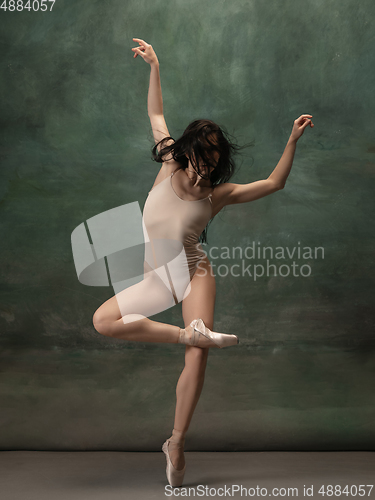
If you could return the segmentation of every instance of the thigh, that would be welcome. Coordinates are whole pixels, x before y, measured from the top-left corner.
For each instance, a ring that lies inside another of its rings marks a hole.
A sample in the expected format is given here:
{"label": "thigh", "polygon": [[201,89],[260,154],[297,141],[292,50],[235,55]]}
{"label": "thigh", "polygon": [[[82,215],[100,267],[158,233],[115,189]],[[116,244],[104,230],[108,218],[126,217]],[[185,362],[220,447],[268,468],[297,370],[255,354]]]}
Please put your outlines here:
{"label": "thigh", "polygon": [[216,286],[215,279],[210,262],[207,256],[205,256],[200,263],[198,268],[191,281],[191,289],[187,296],[182,300],[182,311],[185,327],[189,325],[193,319],[201,318],[209,329],[213,330],[214,313],[216,294]]}
{"label": "thigh", "polygon": [[138,283],[127,288],[119,292],[101,305],[95,313],[93,319],[94,323],[102,323],[113,322],[123,318],[125,323],[126,316],[129,316],[129,320],[135,320],[135,316],[139,316],[138,319],[142,316],[147,317],[157,314],[175,305],[175,301],[171,292],[165,285],[161,279],[154,273],[148,273],[146,278]]}

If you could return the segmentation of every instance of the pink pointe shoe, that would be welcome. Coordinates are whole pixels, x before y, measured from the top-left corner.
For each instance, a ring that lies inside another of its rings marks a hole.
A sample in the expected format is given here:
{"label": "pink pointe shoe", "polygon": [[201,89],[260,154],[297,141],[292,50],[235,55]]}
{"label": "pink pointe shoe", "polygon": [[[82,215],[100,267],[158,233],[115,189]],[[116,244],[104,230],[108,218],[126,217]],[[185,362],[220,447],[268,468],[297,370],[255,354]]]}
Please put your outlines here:
{"label": "pink pointe shoe", "polygon": [[180,329],[180,336],[178,342],[184,344],[189,345],[198,346],[199,342],[200,335],[202,335],[210,340],[214,343],[220,348],[236,345],[239,343],[238,337],[236,335],[228,334],[224,334],[211,331],[204,323],[202,319],[199,318],[192,321],[188,327],[184,329]]}
{"label": "pink pointe shoe", "polygon": [[169,484],[173,487],[178,487],[182,485],[186,468],[186,464],[182,470],[177,470],[173,465],[169,453],[169,445],[175,448],[184,448],[185,439],[182,433],[174,429],[173,429],[172,433],[172,437],[166,440],[162,447],[162,450],[166,456],[167,463],[166,470],[166,474]]}

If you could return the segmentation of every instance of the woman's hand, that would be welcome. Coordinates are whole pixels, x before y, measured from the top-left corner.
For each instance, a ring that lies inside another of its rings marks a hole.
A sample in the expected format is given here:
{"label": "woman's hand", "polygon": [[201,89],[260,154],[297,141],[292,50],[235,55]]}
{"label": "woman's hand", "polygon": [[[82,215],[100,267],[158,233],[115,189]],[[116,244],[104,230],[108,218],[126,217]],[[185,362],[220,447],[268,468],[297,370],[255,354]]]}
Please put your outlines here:
{"label": "woman's hand", "polygon": [[140,47],[131,48],[134,53],[134,58],[136,58],[138,54],[139,55],[148,63],[151,65],[154,64],[158,64],[158,59],[151,45],[145,42],[144,40],[136,38],[133,38],[133,40],[139,43]]}
{"label": "woman's hand", "polygon": [[309,124],[311,128],[315,126],[314,125],[311,120],[312,116],[313,115],[303,114],[298,118],[294,121],[293,128],[291,134],[290,139],[296,141],[301,137],[305,129]]}

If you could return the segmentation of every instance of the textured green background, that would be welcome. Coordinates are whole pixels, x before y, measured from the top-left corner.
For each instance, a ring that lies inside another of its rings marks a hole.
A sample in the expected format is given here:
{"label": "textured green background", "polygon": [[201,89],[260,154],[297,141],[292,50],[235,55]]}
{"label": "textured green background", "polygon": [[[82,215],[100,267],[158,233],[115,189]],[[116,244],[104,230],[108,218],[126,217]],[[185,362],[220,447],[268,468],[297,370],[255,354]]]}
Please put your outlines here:
{"label": "textured green background", "polygon": [[[232,182],[246,183],[267,177],[279,160],[295,119],[303,113],[312,113],[315,129],[307,129],[298,144],[293,168],[284,190],[252,203],[228,207],[216,217],[208,232],[209,246],[249,246],[255,241],[264,246],[324,246],[324,259],[309,259],[312,272],[310,277],[249,277],[217,276],[216,330],[239,335],[241,344],[235,348],[210,351],[205,386],[187,437],[187,449],[216,450],[370,450],[375,444],[374,241],[374,176],[375,172],[374,105],[375,69],[373,0],[232,0],[136,1],[58,0],[51,12],[1,12],[1,169],[0,196],[1,258],[0,325],[1,330],[0,449],[158,450],[173,427],[176,382],[183,366],[184,349],[175,345],[132,343],[98,335],[92,324],[93,311],[113,294],[112,288],[85,287],[77,280],[70,241],[72,230],[92,216],[136,200],[142,206],[159,168],[150,158],[152,139],[147,110],[149,67],[141,58],[132,59],[133,36],[151,42],[159,58],[166,119],[172,136],[178,137],[192,118],[210,118],[222,125],[242,143],[255,141],[238,161],[239,169]],[[182,326],[181,304],[152,318]]]}

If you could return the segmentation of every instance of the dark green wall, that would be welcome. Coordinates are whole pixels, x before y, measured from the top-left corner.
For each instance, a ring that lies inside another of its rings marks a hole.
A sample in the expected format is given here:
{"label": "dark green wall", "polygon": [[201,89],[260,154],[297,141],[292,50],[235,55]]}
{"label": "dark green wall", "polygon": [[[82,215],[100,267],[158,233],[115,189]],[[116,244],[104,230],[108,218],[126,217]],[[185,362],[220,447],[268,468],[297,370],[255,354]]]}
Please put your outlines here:
{"label": "dark green wall", "polygon": [[[374,360],[374,202],[375,152],[374,129],[374,0],[319,0],[149,1],[57,1],[51,12],[1,12],[1,137],[0,228],[2,264],[0,298],[1,392],[0,449],[79,449],[159,450],[173,426],[176,382],[183,366],[183,346],[126,342],[99,335],[91,323],[96,308],[113,294],[112,288],[85,287],[77,280],[71,248],[71,232],[83,221],[106,210],[138,200],[142,208],[159,168],[150,158],[152,139],[147,110],[149,67],[141,58],[132,59],[133,36],[152,43],[160,62],[165,115],[171,134],[176,138],[193,118],[211,118],[223,126],[242,143],[254,141],[254,147],[245,150],[233,182],[245,183],[268,177],[280,158],[295,119],[303,113],[313,114],[314,129],[307,128],[297,147],[293,168],[284,190],[252,203],[226,207],[209,227],[209,247],[267,245],[275,247],[324,247],[324,258],[303,260],[312,267],[310,277],[281,277],[217,276],[216,330],[240,335],[239,347],[210,351],[205,386],[188,434],[187,449],[233,450],[374,449],[375,438]],[[181,304],[152,318],[182,326]],[[242,264],[238,259],[211,261],[216,264]]]}

